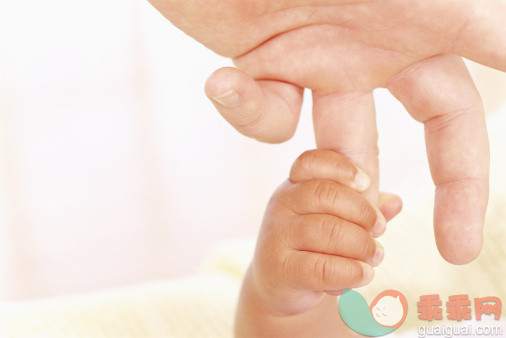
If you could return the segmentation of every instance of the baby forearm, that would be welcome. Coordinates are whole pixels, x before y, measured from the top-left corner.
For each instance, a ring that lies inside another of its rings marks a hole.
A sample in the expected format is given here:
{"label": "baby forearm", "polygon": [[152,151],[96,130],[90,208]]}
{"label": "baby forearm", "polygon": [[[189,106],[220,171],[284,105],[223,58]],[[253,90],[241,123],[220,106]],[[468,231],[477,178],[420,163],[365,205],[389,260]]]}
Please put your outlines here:
{"label": "baby forearm", "polygon": [[338,305],[336,297],[326,296],[319,305],[308,311],[296,315],[286,316],[275,314],[270,310],[261,297],[251,277],[250,272],[248,272],[245,278],[241,292],[237,311],[235,327],[235,336],[239,338],[244,337],[345,337],[353,337],[354,335],[346,326],[341,319],[338,309]]}

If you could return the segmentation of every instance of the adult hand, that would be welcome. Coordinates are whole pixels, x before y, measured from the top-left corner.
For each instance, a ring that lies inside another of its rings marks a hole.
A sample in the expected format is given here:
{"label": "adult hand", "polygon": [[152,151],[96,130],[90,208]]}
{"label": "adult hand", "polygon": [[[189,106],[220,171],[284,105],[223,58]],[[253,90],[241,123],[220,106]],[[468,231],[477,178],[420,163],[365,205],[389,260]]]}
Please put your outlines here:
{"label": "adult hand", "polygon": [[488,181],[489,159],[488,141],[481,99],[460,56],[506,71],[506,0],[435,0],[431,1],[397,0],[150,0],[152,4],[179,28],[219,54],[232,58],[239,69],[225,68],[212,74],[206,85],[206,92],[222,115],[243,134],[267,142],[280,142],[289,139],[295,131],[302,101],[303,88],[312,89],[315,131],[318,147],[333,150],[346,155],[370,175],[373,181],[367,196],[372,202],[376,202],[378,187],[377,137],[372,90],[385,86],[402,102],[412,116],[425,125],[428,157],[436,190],[434,223],[437,245],[443,257],[451,263],[462,264],[472,261],[479,253],[482,245],[482,229],[488,198]]}

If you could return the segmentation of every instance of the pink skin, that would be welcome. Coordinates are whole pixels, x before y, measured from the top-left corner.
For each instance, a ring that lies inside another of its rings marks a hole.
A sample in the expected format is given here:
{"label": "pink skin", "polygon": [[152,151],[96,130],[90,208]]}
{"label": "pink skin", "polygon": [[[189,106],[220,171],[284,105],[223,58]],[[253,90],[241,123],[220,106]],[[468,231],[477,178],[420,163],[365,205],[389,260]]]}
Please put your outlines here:
{"label": "pink skin", "polygon": [[506,72],[506,0],[480,2],[473,0],[434,0],[429,2],[412,0],[189,0],[150,0],[160,11],[179,28],[219,54],[232,58],[238,68],[223,68],[212,74],[206,85],[206,93],[224,118],[243,134],[267,142],[281,142],[290,138],[295,131],[302,101],[303,88],[312,89],[315,130],[318,147],[333,150],[345,155],[367,172],[372,179],[372,184],[366,195],[372,203],[377,201],[378,189],[377,135],[372,90],[385,86],[403,103],[412,117],[425,125],[428,157],[436,191],[434,222],[436,241],[442,256],[451,263],[462,264],[472,261],[481,251],[483,223],[488,199],[488,178],[489,158],[488,141],[481,99],[459,55]]}

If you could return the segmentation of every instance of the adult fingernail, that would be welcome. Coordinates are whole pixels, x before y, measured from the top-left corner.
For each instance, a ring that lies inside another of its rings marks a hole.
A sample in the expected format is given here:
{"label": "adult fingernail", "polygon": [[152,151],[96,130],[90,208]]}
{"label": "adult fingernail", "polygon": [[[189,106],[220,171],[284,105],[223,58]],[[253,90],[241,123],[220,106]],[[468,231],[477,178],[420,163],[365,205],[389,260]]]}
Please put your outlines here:
{"label": "adult fingernail", "polygon": [[380,264],[383,260],[384,256],[384,248],[380,243],[376,241],[376,250],[372,260],[372,265],[376,266]]}
{"label": "adult fingernail", "polygon": [[371,182],[370,178],[364,171],[359,168],[357,168],[357,174],[356,174],[354,182],[356,187],[359,191],[366,191],[369,186]]}
{"label": "adult fingernail", "polygon": [[221,105],[227,108],[232,108],[237,106],[240,102],[240,98],[239,94],[236,90],[232,89],[223,94],[211,97],[214,101],[218,102]]}

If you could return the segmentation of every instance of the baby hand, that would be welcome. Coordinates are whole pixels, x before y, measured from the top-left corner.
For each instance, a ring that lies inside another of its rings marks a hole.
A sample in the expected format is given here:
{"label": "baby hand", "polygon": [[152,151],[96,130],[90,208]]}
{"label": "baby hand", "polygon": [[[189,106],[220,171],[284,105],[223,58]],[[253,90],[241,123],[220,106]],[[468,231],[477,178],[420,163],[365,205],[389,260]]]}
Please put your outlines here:
{"label": "baby hand", "polygon": [[[384,248],[374,238],[383,234],[386,229],[386,219],[378,208],[370,204],[360,193],[367,189],[370,181],[366,174],[345,157],[335,152],[324,150],[314,150],[303,153],[294,163],[288,180],[277,189],[269,203],[258,240],[255,255],[244,284],[253,290],[266,308],[273,313],[283,316],[299,314],[311,310],[323,301],[326,294],[338,295],[340,290],[364,286],[372,281],[374,274],[373,267],[381,263],[384,255]],[[401,203],[397,198],[394,208],[385,214],[395,214],[400,211]]]}

